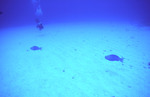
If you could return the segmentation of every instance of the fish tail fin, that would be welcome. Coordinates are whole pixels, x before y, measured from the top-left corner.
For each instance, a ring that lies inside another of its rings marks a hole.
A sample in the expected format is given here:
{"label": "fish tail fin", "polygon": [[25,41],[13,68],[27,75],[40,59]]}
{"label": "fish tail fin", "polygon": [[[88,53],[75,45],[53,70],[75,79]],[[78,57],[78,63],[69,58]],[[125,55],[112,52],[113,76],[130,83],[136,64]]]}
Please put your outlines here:
{"label": "fish tail fin", "polygon": [[123,62],[124,61],[124,57],[120,58],[120,61]]}

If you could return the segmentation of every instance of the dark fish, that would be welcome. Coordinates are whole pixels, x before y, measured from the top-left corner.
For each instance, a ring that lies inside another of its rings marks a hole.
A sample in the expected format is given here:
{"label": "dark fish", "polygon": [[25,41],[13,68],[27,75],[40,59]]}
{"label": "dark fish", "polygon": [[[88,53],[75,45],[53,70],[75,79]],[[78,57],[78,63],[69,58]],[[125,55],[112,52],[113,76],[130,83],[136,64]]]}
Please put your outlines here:
{"label": "dark fish", "polygon": [[42,48],[37,46],[33,46],[29,49],[34,50],[42,50]]}
{"label": "dark fish", "polygon": [[124,58],[122,57],[121,59],[119,56],[113,54],[105,56],[105,59],[111,61],[118,61],[123,62]]}

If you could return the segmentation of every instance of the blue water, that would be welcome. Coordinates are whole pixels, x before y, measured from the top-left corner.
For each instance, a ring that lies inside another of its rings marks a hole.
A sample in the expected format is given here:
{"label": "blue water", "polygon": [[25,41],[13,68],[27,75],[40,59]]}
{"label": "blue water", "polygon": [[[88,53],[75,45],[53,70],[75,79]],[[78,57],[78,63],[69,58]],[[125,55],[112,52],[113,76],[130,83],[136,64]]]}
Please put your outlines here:
{"label": "blue water", "polygon": [[[150,97],[149,88],[150,90],[150,38],[150,1],[146,0],[61,0],[1,0],[0,3],[0,73],[0,97]],[[121,62],[116,60],[110,61],[105,59],[105,56],[114,54],[119,59],[124,58]]]}
{"label": "blue water", "polygon": [[[115,20],[122,21],[129,21],[135,23],[140,23],[143,25],[150,25],[149,23],[150,21],[149,17],[150,17],[149,11],[150,9],[148,0],[112,0],[114,1],[108,0],[78,0],[72,1],[68,0],[62,1],[57,0],[53,1],[45,0],[44,1],[40,0],[39,3],[42,13],[43,13],[41,17],[43,23],[49,23],[62,22],[89,21],[97,21],[101,22],[102,20],[105,21]],[[37,6],[34,1],[30,0],[22,0],[24,1],[16,0],[11,0],[5,1],[7,0],[1,0],[1,2],[0,11],[3,12],[0,19],[1,23],[0,22],[0,27],[4,27],[16,25],[25,25],[34,24],[35,20],[36,16],[37,18],[36,12]]]}

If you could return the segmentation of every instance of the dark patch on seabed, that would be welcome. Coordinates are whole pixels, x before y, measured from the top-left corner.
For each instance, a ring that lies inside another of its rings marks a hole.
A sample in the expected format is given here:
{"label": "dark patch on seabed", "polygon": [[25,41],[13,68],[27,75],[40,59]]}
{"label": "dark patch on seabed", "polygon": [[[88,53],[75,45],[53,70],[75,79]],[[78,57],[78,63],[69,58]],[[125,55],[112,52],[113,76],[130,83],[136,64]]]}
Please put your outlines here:
{"label": "dark patch on seabed", "polygon": [[150,62],[148,62],[148,69],[150,69]]}

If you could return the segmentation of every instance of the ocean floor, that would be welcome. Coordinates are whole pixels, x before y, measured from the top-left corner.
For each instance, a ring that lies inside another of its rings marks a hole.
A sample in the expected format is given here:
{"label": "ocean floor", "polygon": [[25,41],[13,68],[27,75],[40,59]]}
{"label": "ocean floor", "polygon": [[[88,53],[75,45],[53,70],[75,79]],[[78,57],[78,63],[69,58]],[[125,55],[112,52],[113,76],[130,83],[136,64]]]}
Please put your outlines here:
{"label": "ocean floor", "polygon": [[[70,24],[68,23],[60,24],[54,24],[44,25],[44,29],[42,31],[38,31],[34,25],[29,26],[12,28],[2,29],[0,35],[0,52],[1,50],[0,59],[0,97],[149,97],[150,93],[149,91],[150,87],[150,40],[150,28],[146,27],[140,27],[135,25],[127,24],[117,24],[81,23]],[[118,55],[121,59],[123,56],[124,60],[123,63],[119,61],[109,61],[105,59],[105,55],[113,54]],[[37,46],[43,48],[40,50],[35,50],[29,49],[33,46]]]}

